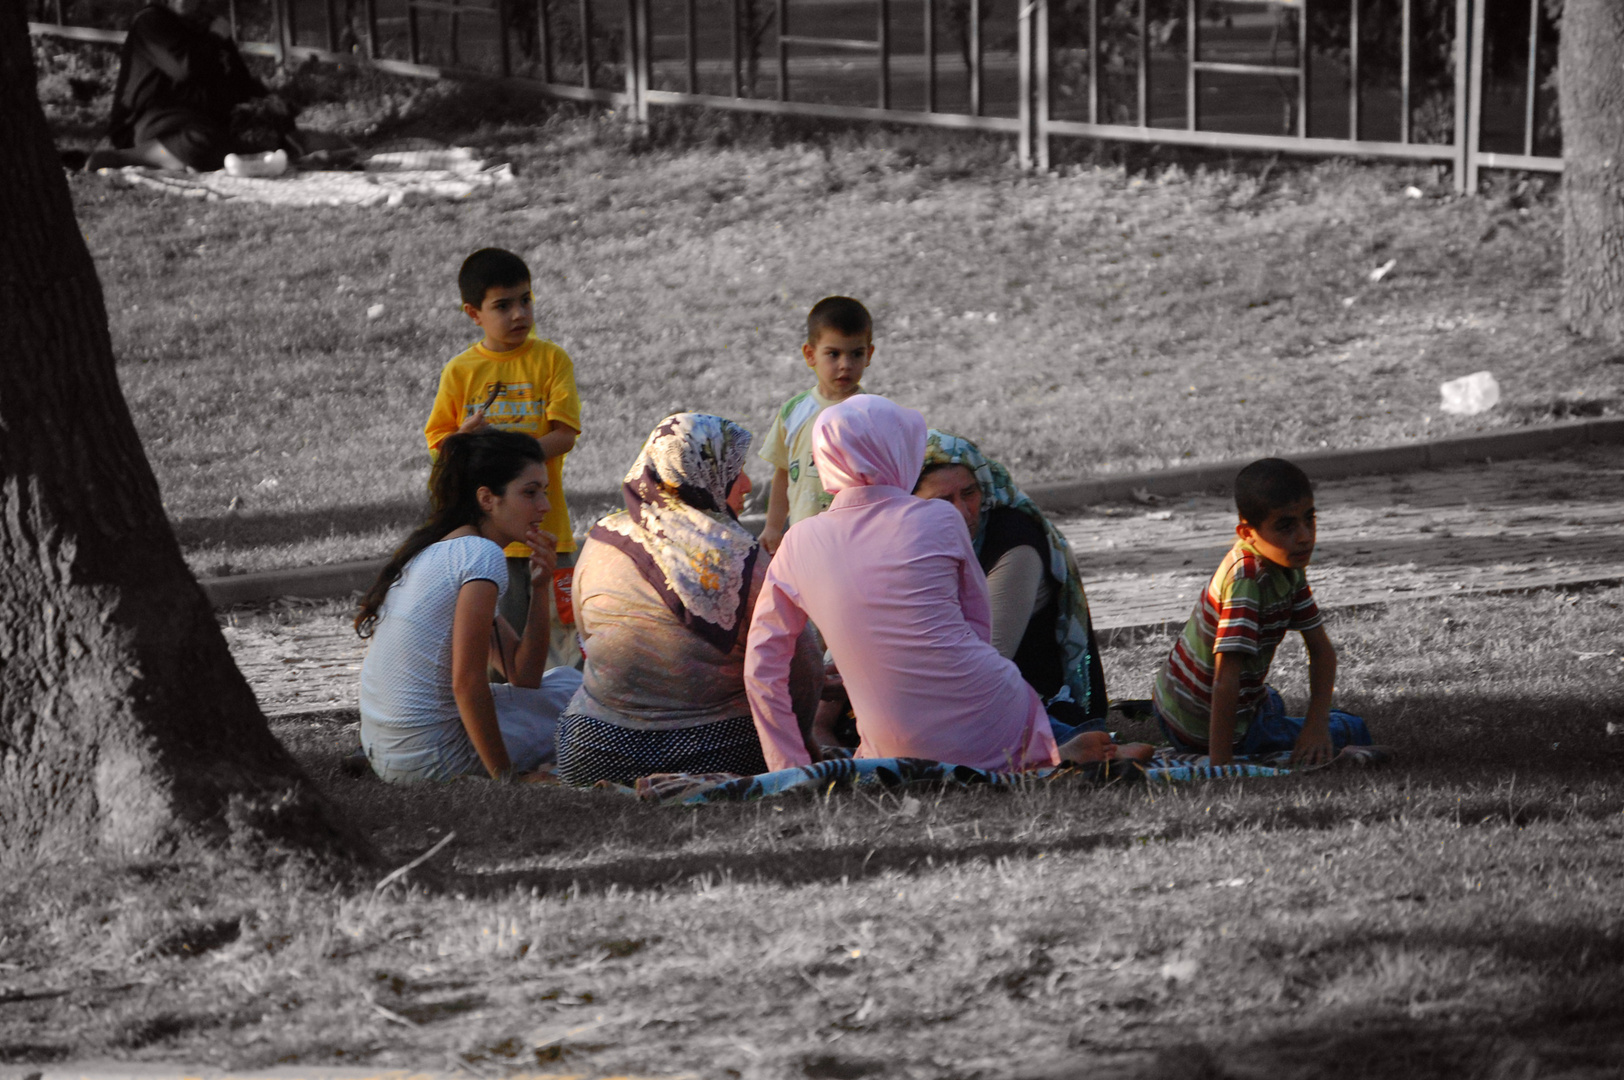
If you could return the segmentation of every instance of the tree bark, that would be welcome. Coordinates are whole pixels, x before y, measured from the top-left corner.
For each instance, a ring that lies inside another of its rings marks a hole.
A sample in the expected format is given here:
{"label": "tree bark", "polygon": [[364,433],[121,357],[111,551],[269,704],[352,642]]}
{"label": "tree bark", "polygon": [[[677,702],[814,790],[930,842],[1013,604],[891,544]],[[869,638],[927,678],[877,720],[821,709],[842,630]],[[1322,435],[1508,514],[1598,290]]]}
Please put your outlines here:
{"label": "tree bark", "polygon": [[1563,189],[1565,254],[1564,316],[1571,328],[1581,336],[1624,341],[1624,5],[1617,0],[1565,0],[1559,46],[1559,90],[1564,162]]}
{"label": "tree bark", "polygon": [[269,730],[251,691],[230,656],[206,598],[187,568],[161,506],[159,491],[117,382],[103,296],[36,93],[36,80],[22,5],[0,2],[0,333],[0,867],[101,852],[160,853],[200,842],[229,845],[251,856],[296,849],[334,858],[358,850],[330,825],[322,801]]}

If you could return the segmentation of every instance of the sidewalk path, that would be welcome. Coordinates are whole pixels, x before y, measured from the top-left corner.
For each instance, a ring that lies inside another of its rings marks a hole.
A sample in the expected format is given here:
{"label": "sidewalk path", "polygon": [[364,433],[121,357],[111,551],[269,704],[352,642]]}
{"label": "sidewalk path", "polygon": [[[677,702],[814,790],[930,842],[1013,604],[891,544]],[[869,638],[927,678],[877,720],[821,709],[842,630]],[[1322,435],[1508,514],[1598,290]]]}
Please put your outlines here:
{"label": "sidewalk path", "polygon": [[[1394,475],[1321,482],[1318,486],[1319,545],[1310,577],[1321,607],[1334,608],[1430,597],[1624,581],[1624,445],[1604,445],[1552,456]],[[1056,521],[1076,547],[1097,628],[1107,630],[1181,623],[1232,540],[1235,515],[1227,493],[1150,503],[1111,504]],[[355,709],[363,645],[350,630],[344,604],[290,606],[273,614],[244,617],[224,631],[233,653],[268,714]]]}
{"label": "sidewalk path", "polygon": [[[1319,483],[1316,494],[1320,540],[1308,575],[1321,607],[1356,606],[1410,598],[1527,589],[1624,579],[1624,446],[1606,446],[1558,456]],[[1145,505],[1115,504],[1055,522],[1076,548],[1097,629],[1181,622],[1189,616],[1199,592],[1231,543],[1236,517],[1230,496],[1215,494]]]}

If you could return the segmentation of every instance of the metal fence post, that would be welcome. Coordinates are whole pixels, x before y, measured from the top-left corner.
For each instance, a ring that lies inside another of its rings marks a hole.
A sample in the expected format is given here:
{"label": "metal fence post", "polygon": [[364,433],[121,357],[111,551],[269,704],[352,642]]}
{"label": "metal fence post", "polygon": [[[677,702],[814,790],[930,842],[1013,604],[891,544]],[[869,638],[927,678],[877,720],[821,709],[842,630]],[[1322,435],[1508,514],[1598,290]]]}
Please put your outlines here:
{"label": "metal fence post", "polygon": [[1472,5],[1473,11],[1470,51],[1466,161],[1466,191],[1475,194],[1479,189],[1479,155],[1481,137],[1485,39],[1485,12],[1487,5],[1483,0],[1478,0]]}
{"label": "metal fence post", "polygon": [[936,112],[938,103],[935,28],[935,0],[923,0],[923,49],[926,61],[926,99],[925,108],[927,112]]}
{"label": "metal fence post", "polygon": [[536,0],[537,18],[537,48],[541,63],[541,79],[543,83],[552,83],[554,79],[553,56],[553,46],[550,19],[550,0]]}
{"label": "metal fence post", "polygon": [[1454,131],[1454,189],[1458,194],[1467,191],[1467,178],[1470,141],[1468,130],[1468,106],[1470,90],[1470,36],[1471,8],[1470,0],[1455,0],[1455,29],[1456,35],[1454,52],[1455,70]]}
{"label": "metal fence post", "polygon": [[789,32],[787,24],[788,12],[788,0],[777,0],[776,6],[778,39],[776,52],[778,101],[789,101],[788,48],[786,36]]}
{"label": "metal fence post", "polygon": [[1310,85],[1311,81],[1310,42],[1308,30],[1310,18],[1310,0],[1300,0],[1298,35],[1299,64],[1298,89],[1298,120],[1296,134],[1298,138],[1307,138],[1309,134],[1309,113],[1311,102]]}
{"label": "metal fence post", "polygon": [[1018,133],[1018,162],[1021,169],[1030,170],[1034,163],[1033,138],[1033,94],[1032,61],[1033,47],[1032,16],[1037,0],[1022,0],[1018,12],[1017,56],[1018,70],[1017,89],[1018,94],[1017,111],[1019,124]]}
{"label": "metal fence post", "polygon": [[878,88],[878,104],[881,109],[890,109],[889,64],[890,60],[889,7],[889,0],[877,0]]}
{"label": "metal fence post", "polygon": [[1537,104],[1538,86],[1537,71],[1538,50],[1540,38],[1540,0],[1530,0],[1530,22],[1528,35],[1527,68],[1524,127],[1524,155],[1533,156],[1534,152],[1537,117]]}
{"label": "metal fence post", "polygon": [[1149,45],[1148,0],[1140,0],[1138,7],[1137,36],[1137,59],[1136,86],[1138,117],[1138,126],[1142,128],[1150,126],[1149,107],[1149,64],[1150,54]]}
{"label": "metal fence post", "polygon": [[579,13],[581,41],[581,82],[584,89],[593,89],[592,75],[593,61],[591,0],[579,0]]}
{"label": "metal fence post", "polygon": [[972,116],[981,116],[983,111],[983,55],[980,25],[982,0],[969,0],[969,33],[970,61],[969,84],[969,111]]}
{"label": "metal fence post", "polygon": [[1199,107],[1197,67],[1199,44],[1199,13],[1197,0],[1188,0],[1186,7],[1186,69],[1187,129],[1193,131],[1199,129]]}
{"label": "metal fence post", "polygon": [[1099,24],[1098,0],[1088,0],[1088,123],[1099,124],[1099,86],[1098,69],[1101,52],[1099,45]]}
{"label": "metal fence post", "polygon": [[1349,41],[1349,138],[1355,140],[1359,139],[1361,126],[1360,109],[1360,90],[1361,86],[1360,69],[1360,0],[1349,0],[1350,18]]}
{"label": "metal fence post", "polygon": [[1051,104],[1051,78],[1050,11],[1049,0],[1035,0],[1036,7],[1034,32],[1035,62],[1034,78],[1036,94],[1034,132],[1037,169],[1047,172],[1050,167],[1050,140],[1048,128]]}

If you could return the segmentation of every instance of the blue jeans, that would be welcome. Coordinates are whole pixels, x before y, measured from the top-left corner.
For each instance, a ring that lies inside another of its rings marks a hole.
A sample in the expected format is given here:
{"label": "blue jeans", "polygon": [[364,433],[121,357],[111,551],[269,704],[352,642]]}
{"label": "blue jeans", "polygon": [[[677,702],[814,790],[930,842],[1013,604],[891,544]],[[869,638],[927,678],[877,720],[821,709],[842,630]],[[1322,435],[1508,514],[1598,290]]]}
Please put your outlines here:
{"label": "blue jeans", "polygon": [[1089,720],[1075,726],[1065,723],[1050,716],[1049,721],[1056,744],[1061,745],[1080,734],[1093,731],[1107,731],[1107,726],[1104,719]]}
{"label": "blue jeans", "polygon": [[[1260,756],[1293,750],[1306,718],[1286,716],[1283,702],[1277,691],[1266,685],[1265,696],[1233,751],[1236,756]],[[1329,730],[1334,750],[1339,751],[1347,745],[1371,745],[1372,739],[1363,718],[1332,708],[1329,715]],[[1163,721],[1158,717],[1159,726],[1176,750],[1189,753],[1205,753],[1207,748],[1193,745],[1182,739]]]}

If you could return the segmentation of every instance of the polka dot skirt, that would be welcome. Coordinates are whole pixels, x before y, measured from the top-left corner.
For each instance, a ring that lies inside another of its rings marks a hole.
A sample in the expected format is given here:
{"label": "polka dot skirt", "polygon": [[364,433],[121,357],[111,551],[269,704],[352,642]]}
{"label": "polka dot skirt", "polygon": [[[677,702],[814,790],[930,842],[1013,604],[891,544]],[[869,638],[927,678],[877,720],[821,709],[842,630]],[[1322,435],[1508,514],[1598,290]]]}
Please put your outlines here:
{"label": "polka dot skirt", "polygon": [[565,714],[559,718],[557,733],[558,777],[567,784],[587,787],[601,780],[630,785],[641,776],[667,772],[758,774],[768,771],[751,716],[737,717],[681,729],[649,731],[625,728],[578,714]]}

